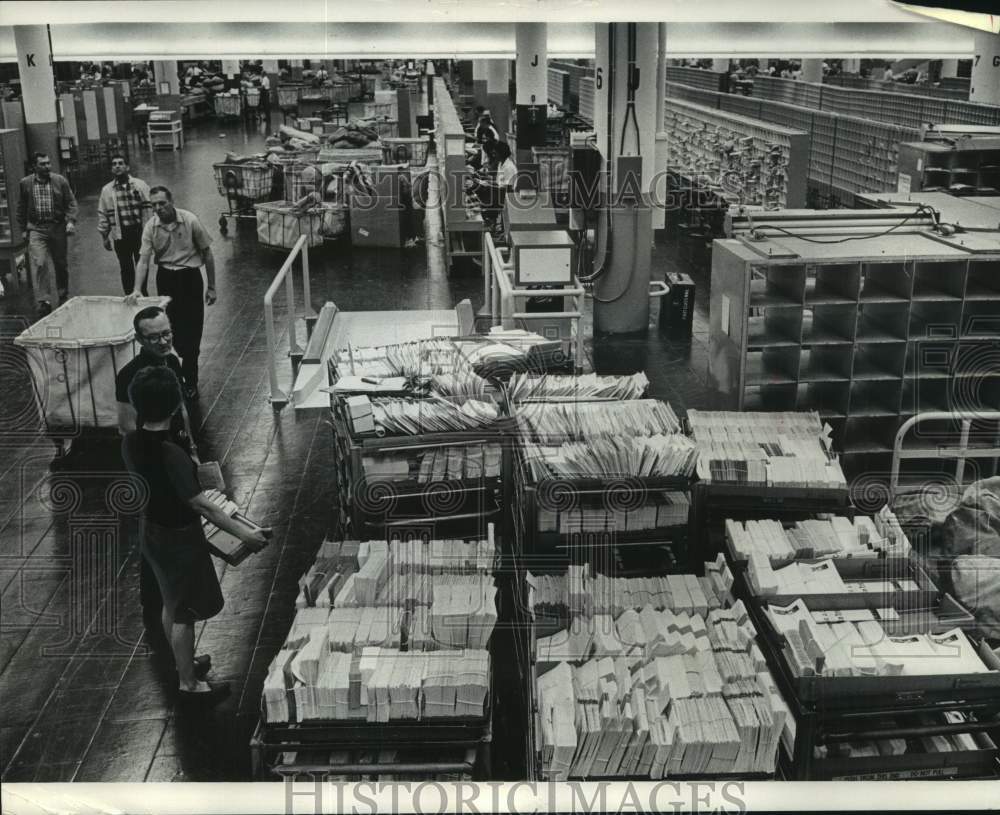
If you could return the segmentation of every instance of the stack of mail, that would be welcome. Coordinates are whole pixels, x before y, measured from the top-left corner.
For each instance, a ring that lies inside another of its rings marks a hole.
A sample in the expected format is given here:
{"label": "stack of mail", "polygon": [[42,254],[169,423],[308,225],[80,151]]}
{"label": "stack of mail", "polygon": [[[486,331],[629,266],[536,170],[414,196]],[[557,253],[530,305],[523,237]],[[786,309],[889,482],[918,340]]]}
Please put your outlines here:
{"label": "stack of mail", "polygon": [[567,441],[588,441],[605,437],[644,437],[682,433],[681,423],[668,403],[653,399],[624,401],[556,403],[538,403],[522,405],[517,413],[522,432],[527,439],[542,443],[559,443]]}
{"label": "stack of mail", "polygon": [[497,620],[496,601],[496,589],[491,578],[480,575],[449,575],[434,578],[433,601],[431,608],[431,626],[434,637],[442,649],[481,649],[486,647]]}
{"label": "stack of mail", "polygon": [[[427,433],[477,431],[491,428],[500,415],[495,404],[486,400],[468,399],[458,405],[437,395],[421,400],[394,398],[381,398],[370,402],[374,424],[382,435],[413,435]],[[355,422],[355,432],[363,432]],[[368,397],[351,397],[360,400]]]}
{"label": "stack of mail", "polygon": [[509,399],[514,403],[537,399],[591,400],[595,399],[626,400],[641,398],[648,388],[650,382],[643,371],[629,376],[602,376],[595,374],[588,374],[576,376],[564,375],[536,375],[528,373],[515,373],[511,376],[507,389]]}

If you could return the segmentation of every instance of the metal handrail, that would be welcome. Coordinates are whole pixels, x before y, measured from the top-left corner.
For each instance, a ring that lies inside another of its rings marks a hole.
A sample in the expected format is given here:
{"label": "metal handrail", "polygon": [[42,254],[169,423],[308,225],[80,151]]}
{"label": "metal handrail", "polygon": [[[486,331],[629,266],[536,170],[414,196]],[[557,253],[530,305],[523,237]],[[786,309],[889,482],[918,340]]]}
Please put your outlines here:
{"label": "metal handrail", "polygon": [[288,396],[278,385],[276,355],[277,341],[274,319],[273,299],[282,282],[285,281],[287,304],[287,327],[289,338],[289,356],[301,358],[303,352],[297,341],[295,326],[296,314],[294,285],[293,264],[297,256],[301,255],[302,281],[305,317],[315,317],[311,302],[311,295],[307,236],[303,235],[297,241],[276,275],[264,296],[264,306],[265,326],[268,356],[268,371],[272,406],[279,408],[288,403]]}
{"label": "metal handrail", "polygon": [[[1000,444],[993,447],[969,447],[969,437],[972,421],[1000,421],[1000,411],[987,411],[933,411],[916,414],[903,422],[896,434],[893,447],[889,492],[890,507],[898,494],[901,461],[905,458],[925,458],[936,457],[957,459],[956,470],[956,483],[961,485],[966,461],[970,458],[1000,458]],[[938,444],[932,449],[924,449],[904,451],[903,446],[906,436],[910,429],[920,423],[935,420],[958,421],[962,422],[959,440],[955,445]]]}
{"label": "metal handrail", "polygon": [[[566,319],[571,321],[571,331],[575,357],[574,365],[578,371],[582,368],[584,343],[583,326],[585,289],[578,284],[550,290],[529,290],[516,287],[509,274],[513,272],[513,262],[504,260],[490,233],[485,231],[483,238],[483,267],[485,282],[492,295],[487,301],[493,324],[509,327],[512,322],[527,319]],[[549,296],[571,299],[577,310],[558,312],[515,312],[515,298],[527,298],[539,296]]]}

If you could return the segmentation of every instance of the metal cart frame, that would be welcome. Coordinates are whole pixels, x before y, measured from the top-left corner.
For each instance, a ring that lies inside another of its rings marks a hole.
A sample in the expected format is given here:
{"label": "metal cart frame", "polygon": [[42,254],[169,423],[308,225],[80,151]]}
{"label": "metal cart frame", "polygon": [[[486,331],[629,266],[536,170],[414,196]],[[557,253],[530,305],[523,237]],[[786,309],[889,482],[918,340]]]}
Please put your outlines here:
{"label": "metal cart frame", "polygon": [[[957,460],[955,479],[957,485],[963,485],[965,465],[968,459],[989,459],[1000,460],[1000,411],[935,411],[916,414],[905,421],[897,431],[893,447],[889,489],[889,506],[891,507],[900,493],[907,491],[899,484],[901,463],[905,459],[953,458]],[[933,447],[903,448],[909,431],[926,421],[949,421],[962,422],[958,442],[954,445],[937,444]],[[994,421],[998,423],[997,439],[994,446],[969,446],[972,421]]]}
{"label": "metal cart frame", "polygon": [[[270,198],[272,188],[273,168],[270,164],[260,162],[237,164],[223,162],[212,165],[216,175],[216,181],[219,191],[227,201],[228,209],[220,214],[219,223],[220,232],[224,235],[228,233],[228,219],[248,219],[256,221],[255,204]],[[260,179],[255,179],[260,186],[247,186],[245,175],[251,170],[263,176],[266,172],[267,177],[266,184]]]}

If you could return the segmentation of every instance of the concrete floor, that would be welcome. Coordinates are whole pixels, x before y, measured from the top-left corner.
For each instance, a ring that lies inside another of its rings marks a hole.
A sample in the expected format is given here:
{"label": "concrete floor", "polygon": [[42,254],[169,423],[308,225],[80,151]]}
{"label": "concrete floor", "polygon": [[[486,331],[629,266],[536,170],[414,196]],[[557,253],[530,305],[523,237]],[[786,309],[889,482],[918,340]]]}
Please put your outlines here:
{"label": "concrete floor", "polygon": [[[250,780],[248,741],[259,716],[259,698],[266,669],[289,628],[299,579],[330,526],[333,484],[329,428],[322,417],[273,412],[268,400],[262,297],[284,255],[257,245],[252,222],[220,236],[217,220],[225,202],[217,192],[211,168],[227,151],[252,152],[263,146],[263,131],[210,121],[187,129],[184,151],[154,154],[132,145],[134,175],[172,188],[177,205],[199,214],[215,241],[219,303],[208,311],[202,350],[201,405],[195,419],[202,460],[219,459],[233,498],[252,517],[275,528],[274,544],[236,569],[219,567],[226,609],[199,629],[198,653],[212,653],[215,678],[232,682],[234,694],[210,714],[192,719],[175,714],[171,678],[140,642],[136,553],[130,537],[132,522],[108,505],[108,488],[122,468],[115,439],[74,446],[74,453],[53,467],[53,443],[41,433],[23,357],[10,341],[28,324],[29,300],[25,291],[0,300],[0,368],[3,372],[3,455],[0,464],[0,700],[0,770],[4,782]],[[427,246],[406,250],[359,250],[337,244],[311,257],[314,306],[330,299],[346,310],[448,308],[468,296],[477,310],[482,304],[482,281],[475,273],[448,277],[432,235]],[[661,242],[654,251],[654,276],[674,268],[692,273],[699,285],[693,342],[672,344],[657,337],[655,303],[648,337],[600,342],[588,348],[600,373],[648,371],[654,396],[669,400],[678,411],[716,404],[707,390],[707,270],[685,249]],[[79,194],[81,215],[77,237],[71,239],[71,295],[120,293],[115,255],[104,251],[96,231],[97,183]],[[516,721],[494,743],[495,778],[519,777],[524,771]],[[104,536],[94,563],[94,530]]]}

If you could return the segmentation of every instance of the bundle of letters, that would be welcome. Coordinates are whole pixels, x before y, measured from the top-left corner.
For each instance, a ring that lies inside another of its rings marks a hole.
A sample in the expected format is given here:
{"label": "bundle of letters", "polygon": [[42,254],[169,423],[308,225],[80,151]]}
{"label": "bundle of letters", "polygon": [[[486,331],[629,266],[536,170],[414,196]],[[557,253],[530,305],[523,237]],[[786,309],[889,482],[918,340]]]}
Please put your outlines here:
{"label": "bundle of letters", "polygon": [[860,516],[853,519],[835,516],[800,521],[787,528],[780,522],[774,520],[726,521],[726,538],[736,560],[747,560],[753,555],[765,556],[774,565],[797,559],[836,557],[909,557],[911,545],[896,516],[888,507],[883,507],[874,517]]}
{"label": "bundle of letters", "polygon": [[[539,674],[537,678],[538,727],[537,740],[543,775],[547,779],[618,777],[658,778],[730,773],[773,773],[781,734],[790,715],[773,682],[755,639],[756,633],[741,602],[729,608],[717,607],[701,614],[656,608],[651,604],[617,613],[574,618],[569,630],[538,642]],[[573,639],[572,649],[550,648],[548,639]]]}
{"label": "bundle of letters", "polygon": [[482,716],[489,666],[487,647],[497,620],[496,591],[491,574],[496,554],[492,532],[487,540],[323,542],[312,567],[302,576],[294,620],[281,651],[272,663],[263,692],[268,721],[301,721],[309,719],[366,719],[370,721],[449,716]]}
{"label": "bundle of letters", "polygon": [[491,479],[499,478],[501,473],[502,452],[501,445],[494,443],[474,443],[469,445],[433,448],[412,456],[390,453],[363,456],[362,464],[367,480],[398,481],[413,480],[420,484],[448,481]]}
{"label": "bundle of letters", "polygon": [[372,347],[349,347],[334,352],[333,360],[340,375],[380,378],[387,377],[420,378],[442,373],[450,373],[458,370],[469,369],[469,365],[452,340],[444,338],[434,338],[405,343]]}
{"label": "bundle of letters", "polygon": [[314,720],[362,721],[384,723],[396,720],[428,720],[452,717],[481,718],[485,715],[487,694],[489,689],[489,653],[484,650],[466,650],[423,652],[401,652],[394,649],[361,646],[351,651],[337,651],[329,649],[326,629],[318,626],[316,635],[299,648],[287,647],[280,650],[270,665],[262,693],[267,722],[300,722]]}
{"label": "bundle of letters", "polygon": [[[314,563],[299,581],[300,591],[296,603],[297,609],[358,609],[431,607],[429,615],[422,613],[414,623],[420,631],[426,618],[429,631],[443,643],[453,643],[460,635],[463,647],[474,647],[475,643],[488,641],[496,621],[496,590],[491,572],[497,557],[493,537],[485,540],[396,541],[390,544],[383,541],[324,543]],[[349,615],[329,617],[331,624],[338,621],[349,628],[357,618],[356,631],[365,628],[362,618]],[[455,615],[461,615],[461,633],[450,619]],[[403,619],[404,643],[408,620]]]}
{"label": "bundle of letters", "polygon": [[477,374],[459,346],[452,339],[436,338],[385,346],[361,348],[349,347],[335,353],[331,363],[338,377],[333,389],[338,393],[349,392],[374,393],[424,388],[443,395],[485,399],[489,389],[487,381]]}
{"label": "bundle of letters", "polygon": [[886,610],[845,609],[834,612],[810,611],[800,599],[787,606],[768,605],[766,614],[783,640],[783,653],[792,672],[797,676],[910,676],[979,674],[991,671],[963,631],[957,628],[940,634],[926,633],[891,636],[876,616]]}
{"label": "bundle of letters", "polygon": [[[219,507],[224,513],[231,517],[239,511],[239,507],[223,493],[219,490],[214,488],[203,491],[212,503]],[[201,521],[206,538],[211,537],[219,528],[204,517]]]}
{"label": "bundle of letters", "polygon": [[[967,732],[902,738],[878,739],[831,743],[814,747],[815,759],[836,758],[871,758],[886,756],[989,750],[996,750],[996,744],[988,734],[977,732]],[[969,714],[961,711],[944,711],[918,714],[909,723],[887,718],[874,721],[873,727],[880,729],[892,729],[914,725],[920,727],[938,727],[942,724],[962,724],[976,721]]]}
{"label": "bundle of letters", "polygon": [[838,460],[831,454],[830,428],[822,424],[816,412],[753,413],[717,412],[690,410],[687,415],[692,435],[699,448],[698,475],[702,481],[729,482],[760,485],[835,488],[846,488],[846,480]]}
{"label": "bundle of letters", "polygon": [[384,398],[371,399],[367,396],[359,395],[346,398],[345,405],[355,434],[374,434],[378,436],[416,435],[425,433],[478,431],[491,429],[499,416],[496,405],[492,402],[469,399],[458,405],[435,394],[426,399]]}
{"label": "bundle of letters", "polygon": [[825,560],[818,562],[797,561],[775,569],[767,556],[754,553],[747,560],[747,579],[752,591],[760,597],[829,594],[841,595],[870,593],[882,595],[897,592],[920,592],[920,586],[914,579],[902,576],[887,576],[866,580],[845,580],[837,569],[836,560]]}
{"label": "bundle of letters", "polygon": [[687,524],[690,510],[690,500],[687,493],[674,491],[650,491],[640,505],[624,509],[610,509],[603,505],[603,498],[593,506],[574,506],[561,512],[540,506],[538,510],[538,532],[558,532],[564,534],[580,532],[635,532],[659,529]]}
{"label": "bundle of letters", "polygon": [[508,329],[498,326],[493,326],[484,341],[480,340],[476,345],[463,349],[469,362],[475,366],[477,370],[487,375],[494,372],[501,373],[506,369],[508,373],[512,370],[521,370],[543,364],[547,356],[555,355],[557,359],[562,357],[562,342],[557,339],[549,339],[536,333],[522,329]]}
{"label": "bundle of letters", "polygon": [[586,442],[567,442],[557,446],[546,446],[525,442],[522,451],[534,482],[550,478],[599,478],[691,476],[697,464],[697,446],[683,435],[657,435],[634,438],[625,436],[596,438]]}
{"label": "bundle of letters", "polygon": [[732,600],[733,575],[721,554],[715,561],[706,563],[704,577],[687,574],[636,578],[615,578],[599,574],[592,576],[588,564],[569,566],[565,575],[527,575],[529,607],[536,619],[547,618],[593,617],[597,615],[610,615],[617,617],[625,611],[642,609],[648,606],[657,611],[703,616],[710,611],[728,606]]}
{"label": "bundle of letters", "polygon": [[584,403],[541,403],[524,405],[517,411],[523,435],[528,439],[542,443],[558,443],[566,441],[591,442],[599,438],[631,437],[635,438],[682,434],[682,429],[676,414],[668,403],[652,399]]}
{"label": "bundle of letters", "polygon": [[642,398],[648,388],[650,382],[643,371],[629,376],[602,376],[595,374],[587,374],[578,376],[560,375],[537,375],[526,373],[512,375],[507,388],[510,402],[521,402],[536,399],[548,399],[585,400],[589,399],[630,400]]}

